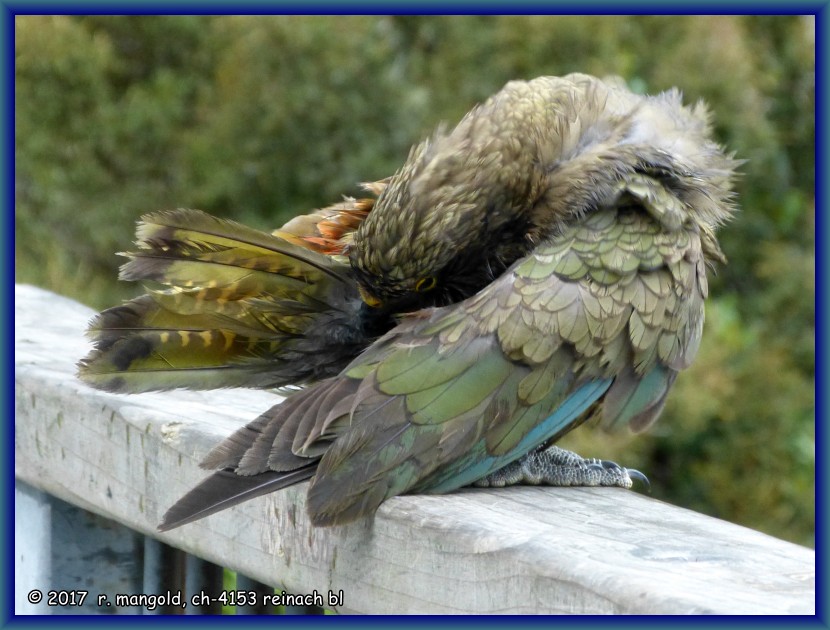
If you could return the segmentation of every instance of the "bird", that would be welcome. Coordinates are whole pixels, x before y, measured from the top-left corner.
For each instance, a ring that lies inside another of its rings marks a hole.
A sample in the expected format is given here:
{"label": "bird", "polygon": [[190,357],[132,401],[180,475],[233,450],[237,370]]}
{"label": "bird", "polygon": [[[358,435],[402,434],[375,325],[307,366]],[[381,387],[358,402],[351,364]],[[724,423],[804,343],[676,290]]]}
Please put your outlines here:
{"label": "bird", "polygon": [[169,509],[158,528],[165,531],[296,483],[309,480],[306,509],[314,526],[338,526],[371,516],[386,499],[405,493],[446,493],[468,485],[496,487],[517,484],[630,486],[640,473],[603,460],[586,459],[556,446],[557,439],[585,422],[642,432],[659,417],[676,376],[693,362],[701,340],[710,269],[725,261],[716,233],[737,211],[733,185],[740,162],[712,138],[711,116],[704,102],[685,105],[677,88],[649,96],[630,92],[622,79],[577,74],[512,81],[472,110],[452,129],[442,126],[412,149],[403,165],[390,177],[365,185],[372,198],[350,199],[297,218],[269,234],[189,209],[146,214],[137,230],[137,248],[121,271],[122,279],[158,282],[162,288],[100,314],[89,327],[95,349],[78,365],[81,380],[109,391],[143,391],[179,387],[302,387],[210,450],[201,465],[214,472]]}

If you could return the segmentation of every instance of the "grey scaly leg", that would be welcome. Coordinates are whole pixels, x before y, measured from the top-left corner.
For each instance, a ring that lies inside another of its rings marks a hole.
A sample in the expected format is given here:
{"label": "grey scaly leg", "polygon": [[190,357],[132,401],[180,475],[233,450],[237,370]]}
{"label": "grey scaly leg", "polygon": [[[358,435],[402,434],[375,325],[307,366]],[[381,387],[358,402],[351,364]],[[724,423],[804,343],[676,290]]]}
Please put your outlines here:
{"label": "grey scaly leg", "polygon": [[531,485],[572,486],[610,486],[632,488],[634,478],[648,484],[648,479],[640,471],[624,468],[613,462],[604,460],[583,458],[575,453],[556,446],[531,452],[512,463],[475,482],[474,487],[501,487],[520,484]]}

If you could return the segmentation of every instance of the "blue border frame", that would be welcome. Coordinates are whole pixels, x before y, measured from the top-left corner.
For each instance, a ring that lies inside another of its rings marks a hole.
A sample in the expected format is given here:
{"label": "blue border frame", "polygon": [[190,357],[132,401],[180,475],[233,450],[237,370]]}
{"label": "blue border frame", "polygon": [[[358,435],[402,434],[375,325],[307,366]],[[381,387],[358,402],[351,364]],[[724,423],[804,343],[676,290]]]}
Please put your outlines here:
{"label": "blue border frame", "polygon": [[817,259],[815,274],[816,286],[816,386],[815,390],[816,412],[816,500],[816,535],[815,544],[817,568],[816,583],[817,591],[816,614],[825,626],[828,622],[827,602],[818,596],[826,586],[827,554],[827,463],[822,455],[828,454],[827,431],[827,394],[830,383],[827,374],[828,339],[825,325],[828,317],[827,302],[828,294],[827,273],[830,256],[826,248],[828,241],[828,176],[830,172],[827,160],[828,134],[827,126],[828,90],[826,58],[827,50],[826,38],[830,28],[830,11],[825,3],[816,14],[816,137],[815,153],[816,173],[816,239],[815,244]]}
{"label": "blue border frame", "polygon": [[[13,512],[14,461],[13,396],[13,329],[11,323],[14,276],[14,99],[14,16],[28,14],[175,14],[344,13],[369,14],[381,12],[430,14],[505,13],[607,14],[656,13],[671,15],[702,13],[713,14],[812,14],[816,16],[816,247],[818,258],[816,269],[816,442],[819,453],[816,459],[816,519],[817,597],[815,617],[794,617],[722,618],[730,623],[772,626],[809,625],[828,626],[827,604],[821,597],[825,587],[827,542],[825,534],[827,501],[826,475],[827,431],[822,421],[827,415],[826,393],[830,385],[826,371],[828,340],[823,324],[827,321],[827,275],[828,257],[827,182],[830,175],[826,162],[827,138],[826,114],[828,105],[825,58],[830,20],[827,1],[786,4],[742,1],[725,4],[712,0],[674,4],[669,7],[643,2],[624,5],[606,1],[588,1],[579,5],[523,1],[509,5],[469,1],[446,4],[433,0],[403,3],[391,7],[371,2],[342,3],[313,0],[303,3],[280,3],[250,0],[238,3],[185,1],[170,3],[160,0],[140,2],[134,0],[126,3],[90,2],[0,2],[0,31],[3,37],[3,83],[2,114],[3,152],[2,187],[4,206],[2,236],[3,240],[1,269],[4,275],[2,321],[2,343],[5,373],[2,378],[5,438],[3,448],[4,479],[0,489],[6,525],[2,549],[2,571],[0,581],[0,625],[34,625],[75,621],[87,624],[110,624],[116,620],[108,616],[17,617],[13,615],[14,553],[13,527],[9,526]],[[342,624],[367,623],[342,617],[273,618],[231,617],[231,623],[267,623],[293,626],[336,622]],[[155,617],[119,617],[117,622],[167,624],[193,623],[206,624],[224,623],[222,617],[183,617],[168,621]],[[565,622],[511,617],[499,622],[588,626],[599,625],[596,617],[570,618]],[[666,624],[666,617],[604,619],[602,625],[641,625]],[[407,625],[435,624],[436,617],[395,619]],[[671,623],[701,625],[711,620],[672,618]],[[472,624],[489,624],[494,621],[477,617]],[[453,625],[472,623],[462,619],[453,621]]]}
{"label": "blue border frame", "polygon": [[309,0],[305,2],[276,2],[272,0],[246,0],[236,3],[217,1],[179,0],[175,2],[160,0],[129,0],[122,3],[101,1],[34,1],[1,2],[0,5],[8,15],[27,14],[152,14],[157,15],[180,14],[374,14],[385,12],[400,14],[412,13],[457,15],[472,14],[557,14],[570,15],[597,14],[650,14],[673,15],[696,14],[724,15],[733,14],[774,14],[778,15],[819,14],[828,5],[824,2],[760,3],[747,0],[736,0],[726,3],[713,0],[688,1],[673,3],[669,6],[656,2],[619,3],[608,0],[587,0],[583,3],[552,2],[543,0],[523,0],[510,4],[495,2],[468,0],[448,3],[437,0],[423,0],[391,4],[379,2],[343,2],[319,0]]}

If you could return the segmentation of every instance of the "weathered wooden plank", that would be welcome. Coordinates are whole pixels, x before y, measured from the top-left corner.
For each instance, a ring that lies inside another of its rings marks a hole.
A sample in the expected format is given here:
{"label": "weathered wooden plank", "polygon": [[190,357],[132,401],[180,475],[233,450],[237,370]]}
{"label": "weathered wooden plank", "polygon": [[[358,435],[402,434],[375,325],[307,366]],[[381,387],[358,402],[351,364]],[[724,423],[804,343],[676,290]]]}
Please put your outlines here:
{"label": "weathered wooden plank", "polygon": [[330,529],[312,529],[304,513],[305,483],[161,535],[154,530],[162,514],[176,499],[204,476],[196,463],[216,442],[280,399],[270,393],[242,390],[116,395],[95,391],[74,379],[74,363],[89,349],[81,334],[93,311],[66,299],[33,287],[15,287],[16,474],[20,479],[75,504],[107,516],[199,556],[295,593],[319,593],[328,607],[328,593],[344,594],[340,612],[395,613],[634,613],[814,614],[815,607],[815,555],[812,550],[620,489],[561,489],[532,487],[497,490],[469,489],[446,496],[406,496],[385,502],[374,520]]}

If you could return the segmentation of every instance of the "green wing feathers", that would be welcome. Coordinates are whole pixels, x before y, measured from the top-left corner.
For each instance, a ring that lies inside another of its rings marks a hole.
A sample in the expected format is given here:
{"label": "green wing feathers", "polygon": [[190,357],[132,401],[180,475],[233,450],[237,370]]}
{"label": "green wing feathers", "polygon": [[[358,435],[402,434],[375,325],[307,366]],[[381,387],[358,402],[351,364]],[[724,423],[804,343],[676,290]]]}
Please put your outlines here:
{"label": "green wing feathers", "polygon": [[[557,353],[572,353],[579,375],[615,378],[601,411],[605,427],[629,426],[640,431],[657,418],[677,372],[691,364],[700,343],[704,318],[703,301],[707,293],[704,258],[701,249],[701,237],[696,226],[689,225],[670,232],[636,206],[602,210],[567,228],[556,242],[541,247],[515,268],[514,290],[522,297],[515,310],[502,321],[487,320],[488,327],[496,327],[504,350],[510,356],[542,364],[536,371],[555,371]],[[556,373],[544,380],[556,381]]]}
{"label": "green wing feathers", "polygon": [[[503,415],[513,421],[523,408],[530,409],[539,401],[550,410],[582,382],[591,379],[614,379],[598,412],[605,427],[614,428],[627,425],[640,431],[658,417],[677,372],[690,364],[698,349],[704,318],[703,301],[707,293],[704,259],[698,227],[691,223],[668,231],[650,211],[644,213],[641,205],[624,205],[597,211],[564,228],[560,235],[515,265],[505,276],[467,302],[464,318],[452,313],[430,327],[447,343],[474,335],[496,335],[503,356],[512,361],[512,371],[522,377]],[[491,434],[503,432],[502,422],[490,427]]]}

